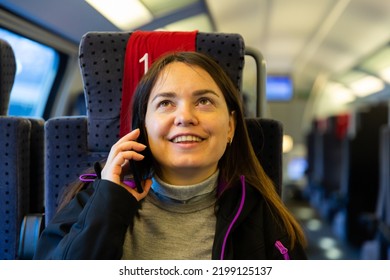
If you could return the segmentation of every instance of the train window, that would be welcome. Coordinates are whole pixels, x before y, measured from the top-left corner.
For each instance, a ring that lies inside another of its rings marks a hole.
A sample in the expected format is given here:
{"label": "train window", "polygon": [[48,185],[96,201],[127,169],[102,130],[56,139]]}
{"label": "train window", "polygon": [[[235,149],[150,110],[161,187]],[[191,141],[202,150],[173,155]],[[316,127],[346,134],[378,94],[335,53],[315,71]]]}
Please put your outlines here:
{"label": "train window", "polygon": [[60,58],[59,52],[52,48],[0,27],[0,38],[4,39],[11,45],[14,51],[17,65],[16,75],[11,94],[8,114],[16,116],[43,116],[44,110],[58,70]]}

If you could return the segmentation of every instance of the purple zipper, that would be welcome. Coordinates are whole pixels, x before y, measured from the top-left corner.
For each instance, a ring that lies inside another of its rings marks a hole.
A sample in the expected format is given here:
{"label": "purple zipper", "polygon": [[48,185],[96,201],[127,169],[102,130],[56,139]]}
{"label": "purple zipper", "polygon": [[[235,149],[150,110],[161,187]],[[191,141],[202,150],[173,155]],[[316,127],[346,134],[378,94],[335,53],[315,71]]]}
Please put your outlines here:
{"label": "purple zipper", "polygon": [[290,260],[289,253],[288,255],[288,250],[278,239],[275,243],[275,246],[283,256],[284,259],[286,260]]}
{"label": "purple zipper", "polygon": [[[79,176],[79,180],[83,182],[92,182],[99,178],[97,174],[92,173],[90,174],[82,174]],[[129,187],[133,189],[136,187],[135,182],[132,180],[124,180],[123,183]]]}
{"label": "purple zipper", "polygon": [[222,246],[220,260],[223,260],[224,258],[225,251],[227,240],[232,228],[239,217],[242,211],[244,205],[246,192],[245,189],[245,176],[241,175],[240,178],[242,186],[242,194],[239,208],[235,216],[229,226],[224,238]]}

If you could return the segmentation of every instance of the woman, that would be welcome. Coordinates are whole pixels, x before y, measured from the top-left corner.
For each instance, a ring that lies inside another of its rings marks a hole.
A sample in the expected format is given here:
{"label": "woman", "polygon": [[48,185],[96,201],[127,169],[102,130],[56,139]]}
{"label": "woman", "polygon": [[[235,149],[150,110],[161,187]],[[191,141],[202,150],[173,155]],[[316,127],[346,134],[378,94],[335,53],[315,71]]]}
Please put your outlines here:
{"label": "woman", "polygon": [[168,54],[155,62],[139,83],[133,102],[133,131],[123,137],[112,147],[99,179],[70,195],[72,199],[58,212],[42,234],[36,253],[35,258],[75,259],[306,259],[303,247],[305,242],[303,233],[299,225],[283,204],[274,187],[255,156],[247,132],[238,91],[221,67],[206,55],[190,52]]}

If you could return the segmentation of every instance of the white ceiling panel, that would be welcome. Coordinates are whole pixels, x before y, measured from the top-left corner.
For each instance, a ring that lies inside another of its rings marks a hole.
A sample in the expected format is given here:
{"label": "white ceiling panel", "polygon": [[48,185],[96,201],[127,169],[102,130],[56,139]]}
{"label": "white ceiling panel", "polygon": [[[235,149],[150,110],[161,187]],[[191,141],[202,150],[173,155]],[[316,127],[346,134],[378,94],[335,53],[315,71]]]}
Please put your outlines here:
{"label": "white ceiling panel", "polygon": [[[178,11],[171,12],[173,7],[161,7],[162,1],[152,0],[144,0],[151,10],[162,11],[160,17],[155,19],[154,25],[140,27],[157,29],[166,26],[176,29],[204,29],[204,18],[194,23],[182,21],[185,25],[180,25],[180,20],[209,12],[216,32],[239,33],[244,37],[246,45],[260,50],[267,61],[268,72],[279,73],[291,72],[294,77],[296,88],[302,92],[309,93],[316,77],[323,74],[329,74],[346,70],[354,66],[390,41],[390,2],[386,0],[202,0],[188,0],[188,6],[180,6]],[[114,26],[82,0],[70,0],[66,1],[52,0],[27,1],[23,0],[1,0],[0,3],[13,12],[21,15],[49,30],[54,30],[60,35],[77,43],[83,34],[89,31],[117,30]],[[176,3],[171,0],[165,3]]]}

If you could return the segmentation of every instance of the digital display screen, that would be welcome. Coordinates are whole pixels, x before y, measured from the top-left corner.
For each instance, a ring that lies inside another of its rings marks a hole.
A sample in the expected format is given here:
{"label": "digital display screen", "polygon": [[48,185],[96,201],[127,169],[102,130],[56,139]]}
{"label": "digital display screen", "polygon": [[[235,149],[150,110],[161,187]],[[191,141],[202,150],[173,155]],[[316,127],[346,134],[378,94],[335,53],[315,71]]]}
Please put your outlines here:
{"label": "digital display screen", "polygon": [[273,75],[268,75],[267,78],[266,91],[266,95],[267,101],[289,101],[292,99],[293,95],[293,83],[291,77],[287,76]]}

